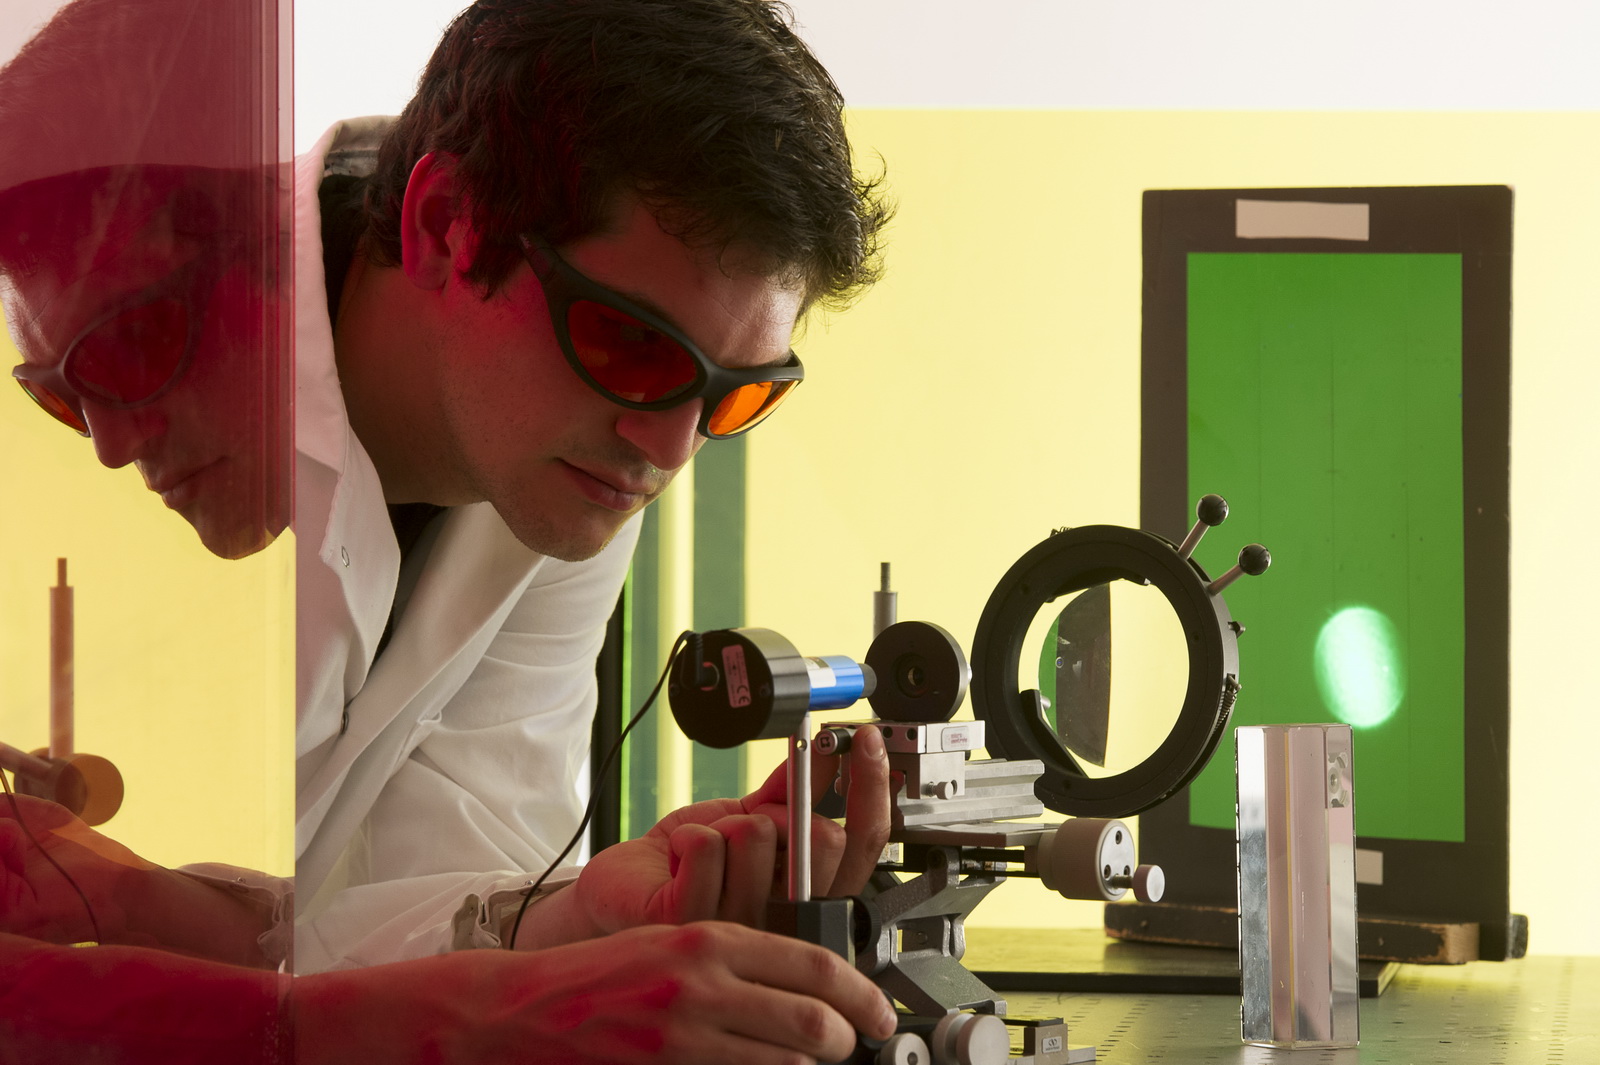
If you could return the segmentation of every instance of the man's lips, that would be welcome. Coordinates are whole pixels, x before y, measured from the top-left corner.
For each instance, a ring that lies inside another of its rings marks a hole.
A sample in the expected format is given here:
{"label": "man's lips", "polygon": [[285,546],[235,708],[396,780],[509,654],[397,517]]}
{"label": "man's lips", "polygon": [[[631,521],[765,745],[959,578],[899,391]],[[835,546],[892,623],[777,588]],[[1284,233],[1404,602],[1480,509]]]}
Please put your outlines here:
{"label": "man's lips", "polygon": [[161,496],[165,504],[170,508],[176,510],[187,504],[193,496],[197,488],[196,482],[199,476],[215,466],[216,461],[201,465],[186,467],[174,472],[162,472],[152,476],[147,475],[147,484],[150,490]]}
{"label": "man's lips", "polygon": [[594,502],[609,509],[624,511],[632,510],[658,493],[661,486],[651,479],[599,468],[584,467],[568,461],[563,461],[584,495]]}

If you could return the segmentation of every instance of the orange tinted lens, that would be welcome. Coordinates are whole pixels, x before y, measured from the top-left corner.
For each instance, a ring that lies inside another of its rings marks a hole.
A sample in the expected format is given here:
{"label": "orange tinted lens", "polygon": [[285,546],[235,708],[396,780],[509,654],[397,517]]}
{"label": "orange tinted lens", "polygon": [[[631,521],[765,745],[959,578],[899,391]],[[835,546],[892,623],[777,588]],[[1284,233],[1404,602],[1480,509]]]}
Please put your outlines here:
{"label": "orange tinted lens", "polygon": [[696,361],[680,344],[653,328],[620,311],[582,299],[570,306],[567,319],[570,340],[581,366],[599,386],[624,401],[647,403],[665,400],[691,386],[696,378]]}
{"label": "orange tinted lens", "polygon": [[83,419],[72,406],[47,388],[18,379],[18,383],[26,393],[44,410],[59,421],[84,435],[88,435],[88,429]]}
{"label": "orange tinted lens", "polygon": [[728,435],[748,429],[758,423],[771,413],[797,382],[793,380],[781,380],[741,386],[724,397],[708,419],[708,427],[711,432],[720,435]]}
{"label": "orange tinted lens", "polygon": [[171,381],[181,365],[188,338],[188,317],[186,305],[176,298],[164,298],[124,311],[96,327],[75,344],[72,366],[74,385],[110,401],[134,404],[151,396]]}

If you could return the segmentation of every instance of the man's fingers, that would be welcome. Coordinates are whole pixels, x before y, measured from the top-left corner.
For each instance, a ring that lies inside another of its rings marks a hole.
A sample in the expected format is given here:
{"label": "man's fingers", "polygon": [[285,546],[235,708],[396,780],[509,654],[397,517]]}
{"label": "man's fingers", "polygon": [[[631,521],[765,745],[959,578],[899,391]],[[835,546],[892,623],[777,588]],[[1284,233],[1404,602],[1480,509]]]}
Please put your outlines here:
{"label": "man's fingers", "polygon": [[[842,1061],[855,1051],[857,1030],[882,1039],[894,1025],[886,998],[848,962],[815,945],[723,922],[701,922],[673,929],[632,929],[597,966],[591,961],[568,986],[555,974],[546,983],[581,997],[587,1010],[613,1014],[600,1029],[597,1058],[639,1061],[638,1055],[617,1051],[654,1042],[650,1060],[704,1062],[716,1065],[787,1065],[798,1060]],[[613,969],[620,963],[632,974],[633,986],[618,986]],[[635,1025],[642,1039],[632,1039],[626,1028]],[[621,1047],[610,1041],[621,1035]]]}
{"label": "man's fingers", "polygon": [[725,818],[711,825],[727,842],[721,904],[717,916],[721,919],[760,928],[765,926],[767,904],[772,895],[778,836],[776,826],[768,817],[756,815],[739,815]]}
{"label": "man's fingers", "polygon": [[813,748],[811,759],[811,795],[813,807],[832,792],[842,764],[842,759],[836,755],[818,755]]}
{"label": "man's fingers", "polygon": [[811,892],[813,897],[823,898],[832,896],[840,863],[846,849],[846,830],[835,822],[813,814],[811,832],[812,847],[811,858]]}
{"label": "man's fingers", "polygon": [[[750,1021],[733,1029],[742,1034],[794,1047],[823,1060],[841,1060],[853,1050],[856,1031],[881,1039],[893,1034],[896,1023],[892,1007],[881,991],[843,958],[818,946],[786,937],[750,932],[750,941],[740,943],[727,956],[730,969],[738,977],[760,987],[749,993],[750,1008],[738,1011]],[[779,994],[762,993],[766,988]]]}
{"label": "man's fingers", "polygon": [[19,878],[25,877],[27,866],[27,848],[31,846],[20,826],[11,820],[0,820],[0,868],[4,868],[10,875]]}
{"label": "man's fingers", "polygon": [[697,824],[684,824],[674,830],[669,837],[669,845],[674,864],[670,889],[671,895],[664,919],[677,923],[715,919],[720,908],[726,861],[726,845],[723,835],[711,827]]}
{"label": "man's fingers", "polygon": [[860,894],[872,874],[888,840],[891,823],[891,796],[889,766],[883,738],[876,728],[861,728],[856,730],[848,757],[850,761],[850,782],[846,802],[845,840],[836,875],[826,893],[835,896]]}
{"label": "man's fingers", "polygon": [[773,769],[760,787],[745,797],[742,802],[743,809],[747,812],[753,813],[762,806],[775,805],[781,806],[787,804],[787,760],[783,760]]}

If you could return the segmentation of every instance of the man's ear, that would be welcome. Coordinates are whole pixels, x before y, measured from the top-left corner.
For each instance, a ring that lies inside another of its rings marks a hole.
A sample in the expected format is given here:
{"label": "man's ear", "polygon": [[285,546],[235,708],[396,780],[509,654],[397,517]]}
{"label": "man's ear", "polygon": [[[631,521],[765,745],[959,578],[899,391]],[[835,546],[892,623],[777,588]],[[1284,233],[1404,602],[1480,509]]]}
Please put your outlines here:
{"label": "man's ear", "polygon": [[455,271],[456,245],[460,240],[465,227],[451,231],[457,219],[457,189],[453,156],[435,152],[423,156],[415,165],[409,179],[403,202],[401,223],[402,269],[409,279],[421,289],[434,290],[442,288]]}

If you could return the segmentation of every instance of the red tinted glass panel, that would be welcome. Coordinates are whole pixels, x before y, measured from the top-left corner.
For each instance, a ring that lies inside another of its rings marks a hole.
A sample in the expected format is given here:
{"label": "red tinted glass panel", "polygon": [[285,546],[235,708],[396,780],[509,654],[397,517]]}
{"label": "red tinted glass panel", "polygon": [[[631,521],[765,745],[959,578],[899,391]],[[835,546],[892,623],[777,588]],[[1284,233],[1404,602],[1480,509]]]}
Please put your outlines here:
{"label": "red tinted glass panel", "polygon": [[[0,803],[0,822],[25,816],[45,846],[56,831],[119,863],[117,843],[163,865],[212,860],[281,875],[292,872],[291,768],[274,754],[287,748],[294,668],[283,669],[291,638],[293,545],[280,543],[252,562],[221,562],[262,550],[288,525],[290,488],[291,185],[288,0],[21,0],[0,4],[0,294],[9,343],[0,343],[0,370],[18,372],[23,391],[0,394],[9,461],[1,469],[0,555],[14,571],[18,594],[0,595],[0,627],[19,664],[0,673],[0,742],[16,790],[76,806],[106,840],[98,846],[52,802]],[[209,930],[174,952],[122,945],[119,965],[26,938],[40,928],[63,942],[117,936],[124,915],[149,912],[132,879],[83,880],[84,898],[54,869],[37,878],[38,845],[19,835],[31,896],[5,912],[0,971],[31,974],[8,995],[0,1058],[34,1061],[170,1061],[196,1051],[220,1061],[270,1060],[279,1047],[277,983],[224,979],[181,954],[211,950],[270,975],[283,958],[276,948],[228,952]],[[93,439],[69,439],[61,423]]]}

